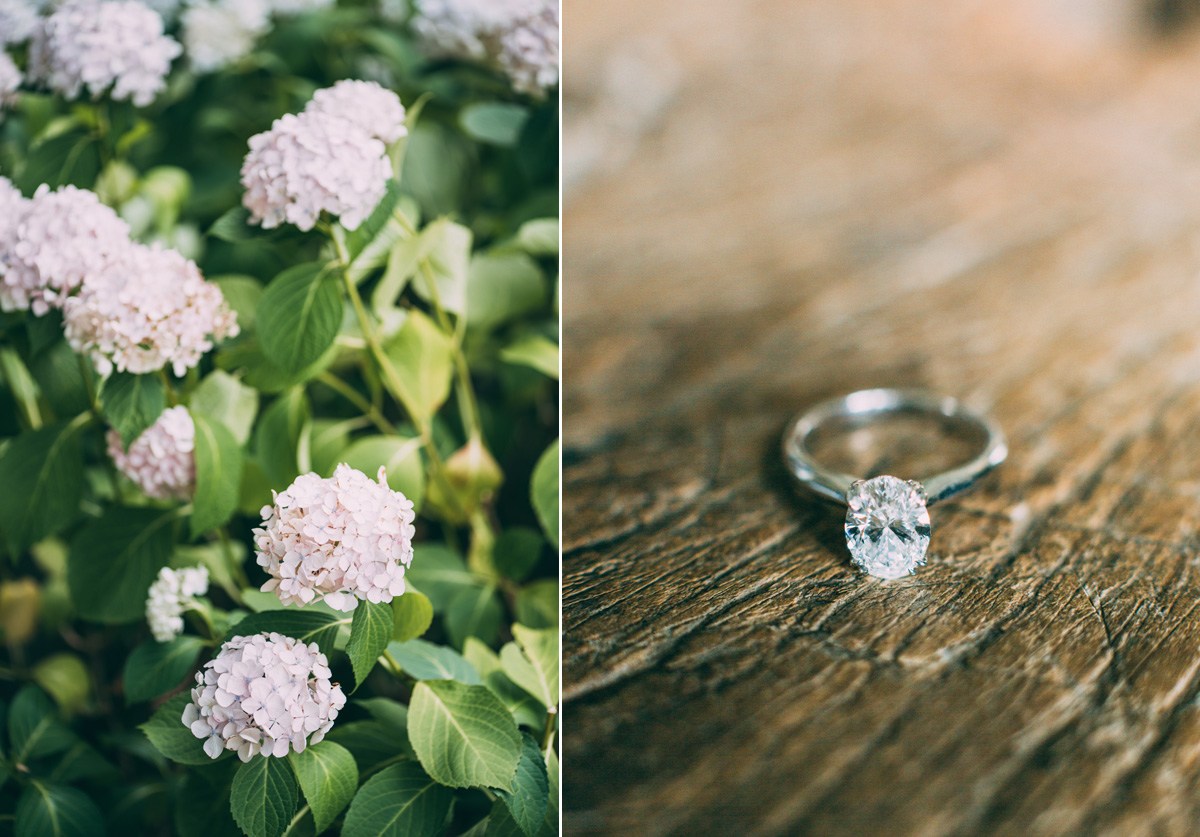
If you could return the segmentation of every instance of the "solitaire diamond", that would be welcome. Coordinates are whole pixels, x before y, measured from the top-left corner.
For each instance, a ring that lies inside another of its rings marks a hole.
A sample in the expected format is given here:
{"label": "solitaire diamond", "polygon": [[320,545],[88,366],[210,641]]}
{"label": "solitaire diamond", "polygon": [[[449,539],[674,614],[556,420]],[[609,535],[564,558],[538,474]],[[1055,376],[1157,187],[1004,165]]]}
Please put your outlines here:
{"label": "solitaire diamond", "polygon": [[854,483],[847,494],[848,510],[845,525],[846,540],[853,560],[863,571],[880,578],[893,579],[907,575],[924,564],[931,531],[925,490],[918,482],[901,480],[891,476],[880,476]]}

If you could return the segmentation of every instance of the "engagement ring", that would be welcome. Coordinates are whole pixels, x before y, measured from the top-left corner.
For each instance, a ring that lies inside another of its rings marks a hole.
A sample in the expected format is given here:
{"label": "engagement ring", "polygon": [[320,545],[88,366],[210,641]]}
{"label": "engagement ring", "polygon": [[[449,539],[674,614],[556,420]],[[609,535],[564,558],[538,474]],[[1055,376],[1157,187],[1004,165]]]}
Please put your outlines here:
{"label": "engagement ring", "polygon": [[[845,537],[853,562],[867,573],[886,580],[905,576],[924,564],[931,532],[928,506],[964,490],[1006,459],[1007,448],[1003,432],[992,419],[967,409],[955,399],[920,390],[874,389],[861,391],[818,404],[800,415],[789,427],[783,438],[784,459],[799,483],[820,496],[846,505]],[[969,438],[980,451],[967,462],[916,482],[887,475],[861,478],[821,466],[814,457],[809,444],[814,433],[837,423],[860,428],[884,417],[908,415],[937,422],[945,431]]]}

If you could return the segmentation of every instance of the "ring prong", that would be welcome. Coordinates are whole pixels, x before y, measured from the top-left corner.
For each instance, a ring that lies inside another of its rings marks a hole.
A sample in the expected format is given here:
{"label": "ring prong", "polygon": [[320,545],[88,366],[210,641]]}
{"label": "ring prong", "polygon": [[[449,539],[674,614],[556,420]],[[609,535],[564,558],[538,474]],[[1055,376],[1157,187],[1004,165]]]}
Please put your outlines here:
{"label": "ring prong", "polygon": [[928,497],[927,492],[924,486],[920,481],[914,480],[907,480],[906,482],[920,495],[922,499],[927,501]]}

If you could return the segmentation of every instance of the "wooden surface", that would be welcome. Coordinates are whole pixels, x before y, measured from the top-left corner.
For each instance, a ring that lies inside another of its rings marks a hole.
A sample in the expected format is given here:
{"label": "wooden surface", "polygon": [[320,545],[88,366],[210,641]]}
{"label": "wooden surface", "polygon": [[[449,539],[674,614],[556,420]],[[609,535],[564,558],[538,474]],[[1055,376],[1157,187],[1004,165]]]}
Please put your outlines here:
{"label": "wooden surface", "polygon": [[[1167,38],[1142,25],[1140,6],[1115,2],[908,3],[901,0],[696,0],[690,3],[568,0],[565,10],[565,234],[564,713],[566,834],[861,834],[1180,835],[1200,833],[1200,33],[1184,29]],[[794,495],[777,459],[778,436],[790,415],[818,399],[877,384],[926,386],[992,410],[1011,435],[1011,460],[975,491],[936,507],[929,565],[907,581],[875,582],[850,568],[837,514]]]}

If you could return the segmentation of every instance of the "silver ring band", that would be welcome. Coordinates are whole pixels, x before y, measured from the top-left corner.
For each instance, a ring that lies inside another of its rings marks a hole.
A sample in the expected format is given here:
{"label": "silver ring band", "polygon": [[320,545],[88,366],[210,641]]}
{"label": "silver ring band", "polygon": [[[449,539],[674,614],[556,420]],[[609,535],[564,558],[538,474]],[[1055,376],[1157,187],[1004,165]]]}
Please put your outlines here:
{"label": "silver ring band", "polygon": [[819,428],[834,420],[868,421],[874,417],[897,414],[910,414],[927,416],[981,437],[983,450],[968,462],[941,473],[920,479],[931,504],[963,491],[1002,462],[1007,457],[1007,445],[1003,432],[994,420],[966,408],[957,399],[922,390],[882,388],[858,391],[845,396],[819,403],[802,414],[790,425],[783,439],[784,458],[798,482],[823,497],[845,504],[851,487],[862,478],[825,468],[816,462],[808,446],[811,435]]}

